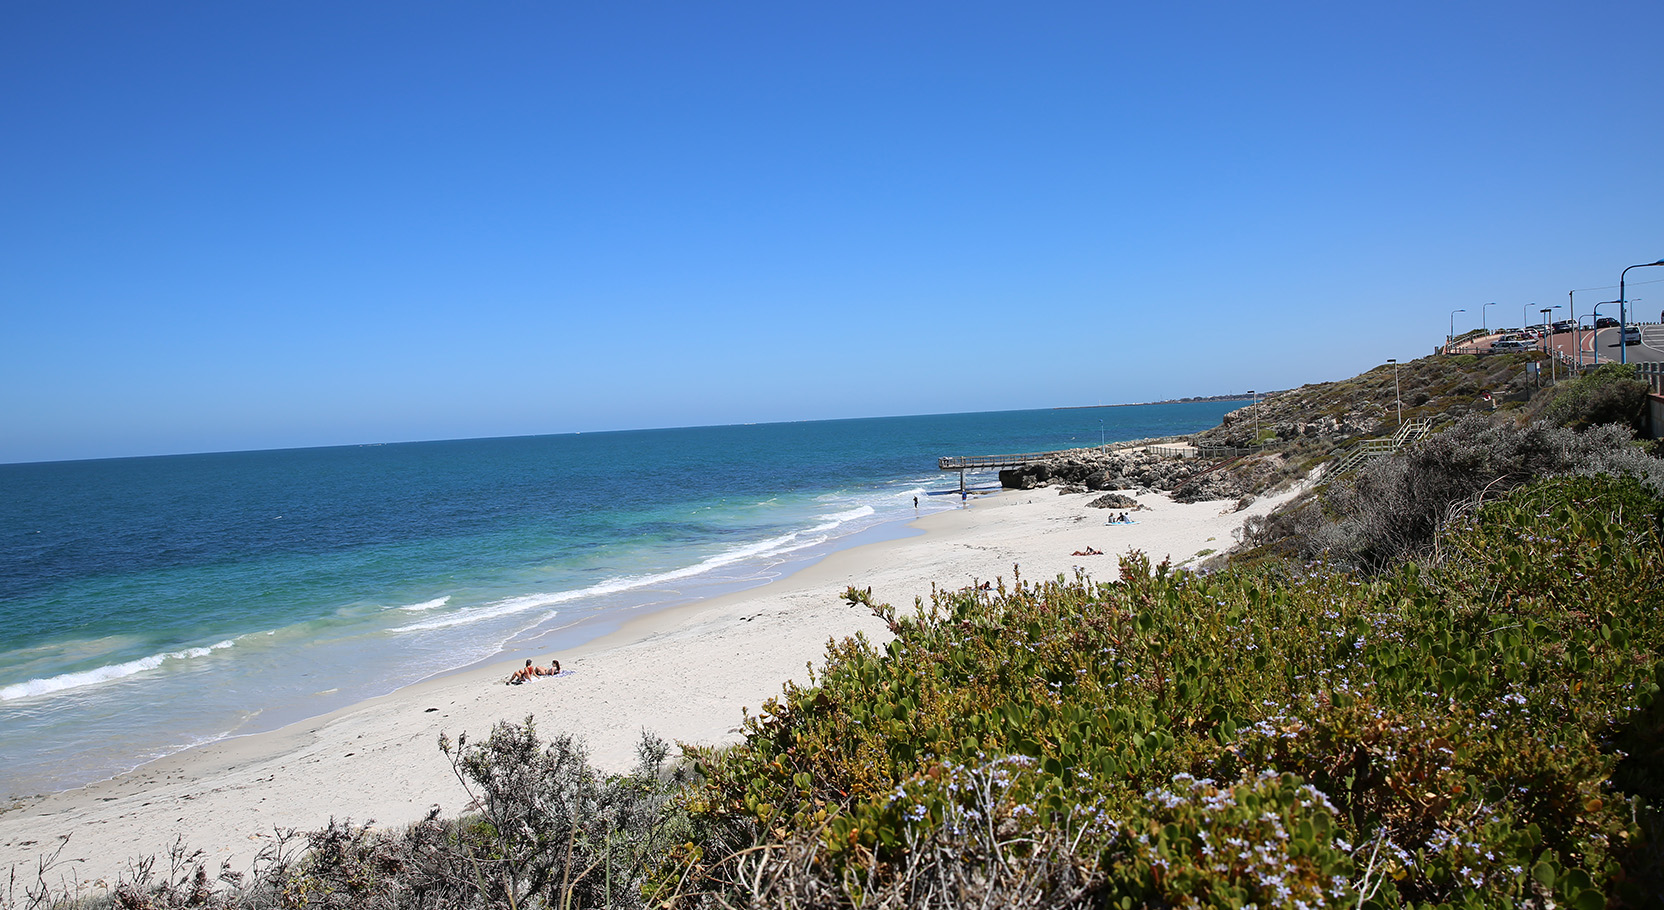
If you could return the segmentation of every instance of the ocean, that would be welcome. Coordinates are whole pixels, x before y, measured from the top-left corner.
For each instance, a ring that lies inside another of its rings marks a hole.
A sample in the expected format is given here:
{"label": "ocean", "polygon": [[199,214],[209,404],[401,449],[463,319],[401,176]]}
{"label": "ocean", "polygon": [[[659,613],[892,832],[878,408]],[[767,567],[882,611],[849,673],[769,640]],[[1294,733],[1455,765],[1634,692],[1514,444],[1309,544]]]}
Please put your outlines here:
{"label": "ocean", "polygon": [[154,758],[227,737],[270,730],[481,661],[555,656],[649,611],[764,583],[846,545],[901,533],[916,513],[956,507],[957,474],[935,470],[937,456],[1041,451],[1192,432],[1213,426],[1241,401],[823,421],[6,465],[0,471],[0,798],[55,792],[111,777]]}

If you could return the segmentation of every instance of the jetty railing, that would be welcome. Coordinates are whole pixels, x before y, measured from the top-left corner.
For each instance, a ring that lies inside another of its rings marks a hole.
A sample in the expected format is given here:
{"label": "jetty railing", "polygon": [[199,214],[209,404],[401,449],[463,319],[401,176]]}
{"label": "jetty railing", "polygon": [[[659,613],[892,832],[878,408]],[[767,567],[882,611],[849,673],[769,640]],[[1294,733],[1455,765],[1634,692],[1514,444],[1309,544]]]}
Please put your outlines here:
{"label": "jetty railing", "polygon": [[941,456],[938,461],[939,470],[970,470],[988,468],[1020,466],[1062,455],[1079,449],[1046,452],[1004,455],[976,456]]}
{"label": "jetty railing", "polygon": [[1046,452],[1000,455],[978,456],[943,456],[938,458],[938,466],[941,471],[957,470],[959,474],[959,491],[962,498],[967,494],[965,473],[970,470],[1013,467],[1020,466],[1081,450],[1072,449]]}

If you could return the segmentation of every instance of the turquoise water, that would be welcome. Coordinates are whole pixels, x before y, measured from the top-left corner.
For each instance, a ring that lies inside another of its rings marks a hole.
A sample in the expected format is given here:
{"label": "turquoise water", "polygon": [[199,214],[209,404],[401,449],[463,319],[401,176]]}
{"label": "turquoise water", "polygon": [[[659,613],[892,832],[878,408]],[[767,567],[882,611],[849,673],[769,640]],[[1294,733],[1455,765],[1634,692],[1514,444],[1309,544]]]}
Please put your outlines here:
{"label": "turquoise water", "polygon": [[1092,409],[1003,412],[29,464],[0,466],[0,771],[0,797],[77,787],[195,744],[281,726],[480,661],[556,654],[643,612],[767,581],[872,529],[912,519],[917,495],[924,511],[957,507],[957,497],[923,495],[957,486],[957,475],[935,470],[938,455],[1037,451],[1196,431],[1214,425],[1237,401]]}

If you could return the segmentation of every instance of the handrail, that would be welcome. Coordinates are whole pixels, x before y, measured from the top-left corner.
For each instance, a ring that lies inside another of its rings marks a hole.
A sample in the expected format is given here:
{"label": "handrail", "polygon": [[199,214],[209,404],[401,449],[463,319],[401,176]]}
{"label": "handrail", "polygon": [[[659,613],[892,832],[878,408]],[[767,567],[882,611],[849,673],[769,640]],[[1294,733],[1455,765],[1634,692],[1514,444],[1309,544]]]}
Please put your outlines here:
{"label": "handrail", "polygon": [[1636,368],[1638,373],[1649,385],[1652,392],[1656,394],[1664,394],[1664,362],[1641,362],[1630,364]]}
{"label": "handrail", "polygon": [[1058,451],[1007,455],[979,456],[939,456],[938,464],[940,470],[960,470],[983,467],[995,467],[1018,466],[1079,450],[1059,450]]}
{"label": "handrail", "polygon": [[1425,434],[1430,425],[1428,420],[1422,419],[1407,422],[1401,425],[1391,438],[1367,440],[1351,450],[1334,468],[1324,473],[1323,478],[1325,482],[1330,479],[1341,475],[1360,465],[1364,461],[1375,456],[1392,452],[1418,439]]}

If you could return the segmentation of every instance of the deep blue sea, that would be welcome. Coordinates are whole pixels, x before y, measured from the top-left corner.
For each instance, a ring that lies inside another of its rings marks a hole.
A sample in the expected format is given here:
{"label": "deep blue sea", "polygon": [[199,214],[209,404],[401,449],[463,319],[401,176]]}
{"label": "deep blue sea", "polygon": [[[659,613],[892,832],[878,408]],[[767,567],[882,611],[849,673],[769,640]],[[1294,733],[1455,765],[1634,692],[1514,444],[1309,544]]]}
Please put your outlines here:
{"label": "deep blue sea", "polygon": [[957,487],[957,474],[936,471],[937,456],[1040,451],[1199,431],[1241,402],[1195,403],[865,419],[8,465],[0,473],[0,797],[79,787],[193,745],[282,726],[483,660],[555,655],[647,611],[768,581],[857,538],[899,532],[918,495],[924,512],[959,506],[958,497],[924,495]]}

